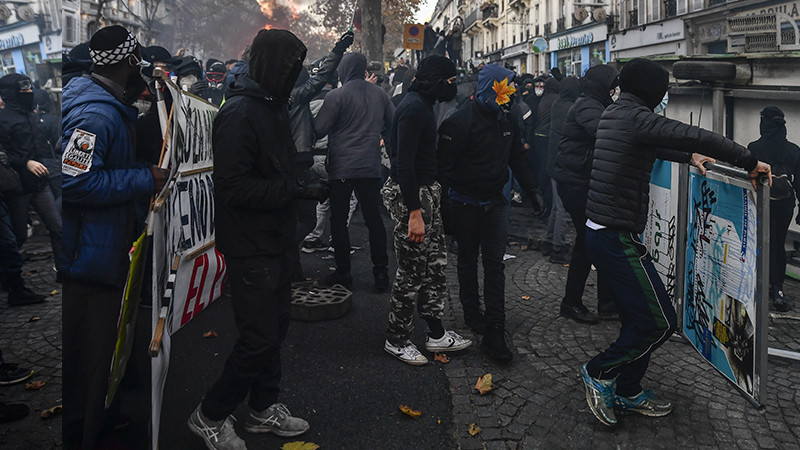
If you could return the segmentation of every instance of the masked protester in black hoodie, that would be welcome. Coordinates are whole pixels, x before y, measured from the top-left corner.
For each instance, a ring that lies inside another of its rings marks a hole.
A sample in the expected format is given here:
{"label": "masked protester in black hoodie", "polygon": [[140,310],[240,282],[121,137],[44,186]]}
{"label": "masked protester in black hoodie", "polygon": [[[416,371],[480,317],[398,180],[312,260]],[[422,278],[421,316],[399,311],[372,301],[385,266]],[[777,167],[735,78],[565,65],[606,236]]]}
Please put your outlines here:
{"label": "masked protester in black hoodie", "polygon": [[[773,176],[773,183],[770,192],[770,256],[769,291],[775,309],[782,312],[792,310],[791,306],[784,296],[782,288],[786,267],[785,241],[796,203],[797,194],[800,189],[800,147],[786,139],[787,133],[783,111],[773,105],[765,108],[761,113],[760,130],[761,138],[747,145],[753,156],[771,165]],[[800,214],[795,221],[800,225]]]}
{"label": "masked protester in black hoodie", "polygon": [[307,49],[291,32],[283,30],[261,30],[252,42],[248,74],[236,78],[213,125],[214,174],[217,246],[225,256],[239,338],[221,375],[189,418],[189,428],[204,440],[208,448],[245,449],[245,443],[235,433],[231,414],[249,394],[249,414],[244,423],[244,430],[254,433],[273,432],[281,436],[296,436],[309,429],[308,422],[291,416],[283,404],[277,403],[281,373],[280,350],[288,329],[291,282],[290,253],[297,250],[293,244],[296,222],[296,198],[324,199],[326,191],[297,184],[294,162],[295,153],[287,107],[291,90],[300,71]]}
{"label": "masked protester in black hoodie", "polygon": [[[586,205],[597,127],[604,109],[613,102],[610,93],[619,83],[619,72],[611,66],[599,65],[588,69],[582,80],[583,93],[568,111],[561,129],[561,136],[552,172],[552,176],[556,183],[559,197],[571,218],[576,231],[576,237],[570,262],[566,285],[566,291],[560,307],[560,314],[582,323],[595,323],[599,320],[582,302],[582,296],[591,267],[586,252],[585,242],[586,226]],[[603,276],[598,276],[598,312],[611,318],[616,310],[613,301],[613,296]]]}
{"label": "masked protester in black hoodie", "polygon": [[53,156],[52,149],[42,128],[39,118],[34,112],[35,103],[31,80],[23,74],[10,74],[0,78],[0,95],[6,107],[0,111],[0,145],[7,153],[10,166],[16,170],[22,183],[23,192],[5,199],[8,208],[18,247],[22,247],[27,238],[28,213],[31,206],[39,214],[49,233],[57,272],[61,271],[64,263],[61,216],[47,178],[49,171],[42,161]]}

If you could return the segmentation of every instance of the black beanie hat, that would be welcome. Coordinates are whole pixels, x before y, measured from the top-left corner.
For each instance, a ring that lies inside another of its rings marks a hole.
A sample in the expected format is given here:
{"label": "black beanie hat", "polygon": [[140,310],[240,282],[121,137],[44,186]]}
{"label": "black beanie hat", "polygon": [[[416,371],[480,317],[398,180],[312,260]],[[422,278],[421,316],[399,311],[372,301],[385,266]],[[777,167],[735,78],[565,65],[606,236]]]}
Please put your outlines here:
{"label": "black beanie hat", "polygon": [[643,100],[648,108],[652,109],[660,103],[668,89],[669,85],[669,72],[663,68],[657,63],[646,59],[638,58],[625,64],[620,73],[619,82],[621,92],[629,92]]}
{"label": "black beanie hat", "polygon": [[785,116],[782,110],[775,106],[770,106],[763,109],[761,113],[762,119],[769,120],[776,123],[781,124],[786,124]]}
{"label": "black beanie hat", "polygon": [[443,79],[447,79],[457,75],[456,67],[452,61],[444,56],[436,55],[432,55],[423,59],[419,64],[416,73],[416,79],[421,82],[434,82]]}

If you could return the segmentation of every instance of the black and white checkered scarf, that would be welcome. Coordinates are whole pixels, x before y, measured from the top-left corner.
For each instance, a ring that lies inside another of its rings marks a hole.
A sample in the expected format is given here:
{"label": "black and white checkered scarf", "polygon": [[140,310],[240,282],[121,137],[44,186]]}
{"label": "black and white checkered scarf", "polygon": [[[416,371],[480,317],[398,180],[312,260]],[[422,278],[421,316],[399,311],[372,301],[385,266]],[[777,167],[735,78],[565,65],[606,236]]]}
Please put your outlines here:
{"label": "black and white checkered scarf", "polygon": [[90,50],[90,54],[93,62],[96,66],[112,65],[121,62],[128,56],[134,52],[138,44],[136,37],[131,33],[129,31],[127,38],[121,44],[114,48],[109,50]]}

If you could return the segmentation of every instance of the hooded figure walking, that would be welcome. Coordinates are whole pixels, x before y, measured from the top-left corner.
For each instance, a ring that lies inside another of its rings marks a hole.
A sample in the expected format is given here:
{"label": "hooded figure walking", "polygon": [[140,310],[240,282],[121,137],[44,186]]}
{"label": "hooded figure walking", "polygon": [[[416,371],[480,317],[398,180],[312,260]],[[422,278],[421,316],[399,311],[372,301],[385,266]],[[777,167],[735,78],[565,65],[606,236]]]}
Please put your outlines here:
{"label": "hooded figure walking", "polygon": [[[783,283],[786,267],[785,241],[795,208],[798,190],[800,190],[800,147],[787,140],[787,130],[783,111],[776,106],[768,106],[761,112],[760,127],[761,137],[748,145],[748,149],[752,152],[753,156],[771,165],[773,176],[773,183],[770,192],[770,241],[769,292],[775,309],[783,313],[792,309],[783,292]],[[800,225],[800,214],[795,221]]]}
{"label": "hooded figure walking", "polygon": [[234,315],[239,337],[220,376],[188,419],[189,428],[212,449],[245,449],[245,442],[236,435],[231,414],[249,394],[249,413],[243,428],[250,433],[274,433],[279,436],[296,436],[310,429],[306,421],[292,416],[286,406],[277,402],[281,375],[280,348],[288,330],[291,295],[292,253],[297,251],[294,245],[297,199],[322,199],[328,194],[323,186],[302,185],[298,183],[295,165],[295,150],[287,107],[291,91],[306,55],[306,48],[298,38],[286,30],[261,30],[252,42],[247,74],[235,79],[213,125],[214,176],[214,197],[217,210],[216,235],[217,246],[226,258]]}

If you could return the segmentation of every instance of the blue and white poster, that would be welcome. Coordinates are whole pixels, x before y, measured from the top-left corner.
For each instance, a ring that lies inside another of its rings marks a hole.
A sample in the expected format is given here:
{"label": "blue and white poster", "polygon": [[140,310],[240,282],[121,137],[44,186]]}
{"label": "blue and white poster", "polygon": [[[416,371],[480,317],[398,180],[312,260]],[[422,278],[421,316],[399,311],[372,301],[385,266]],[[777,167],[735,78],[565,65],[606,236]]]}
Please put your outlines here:
{"label": "blue and white poster", "polygon": [[676,290],[677,230],[678,202],[678,164],[661,160],[656,160],[651,174],[648,217],[646,225],[641,237],[651,256],[656,269],[659,274],[674,305],[678,297]]}
{"label": "blue and white poster", "polygon": [[686,283],[683,332],[698,352],[720,372],[749,396],[754,398],[759,380],[755,375],[756,289],[757,224],[755,194],[752,189],[705,177],[693,172],[689,176],[689,208],[686,265]]}

